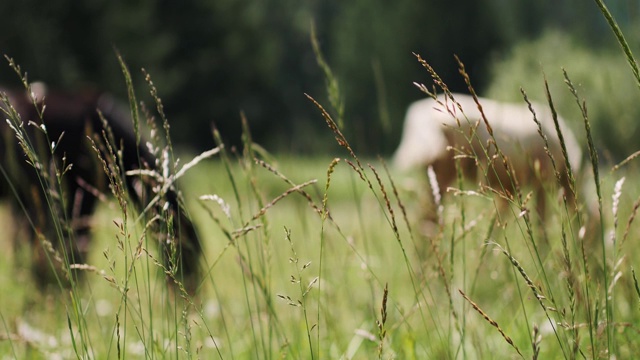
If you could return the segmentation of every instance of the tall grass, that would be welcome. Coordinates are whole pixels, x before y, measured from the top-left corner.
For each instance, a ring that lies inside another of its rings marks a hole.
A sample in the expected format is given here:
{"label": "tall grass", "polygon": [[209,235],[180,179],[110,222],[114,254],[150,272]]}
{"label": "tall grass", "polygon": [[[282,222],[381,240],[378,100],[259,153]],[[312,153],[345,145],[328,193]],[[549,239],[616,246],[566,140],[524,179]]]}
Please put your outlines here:
{"label": "tall grass", "polygon": [[[110,180],[112,193],[95,217],[93,252],[84,265],[44,247],[52,265],[59,261],[60,276],[82,270],[84,278],[60,279],[52,292],[39,292],[30,287],[24,259],[14,255],[0,265],[3,289],[14,296],[0,296],[0,353],[16,358],[225,358],[357,359],[593,358],[630,358],[640,350],[637,339],[640,292],[634,269],[640,252],[633,246],[639,189],[617,175],[636,176],[627,166],[607,173],[598,159],[585,102],[567,74],[564,79],[583,116],[584,131],[580,134],[590,152],[590,173],[562,166],[568,159],[551,158],[556,175],[544,181],[548,207],[544,220],[531,210],[532,190],[510,178],[511,184],[490,185],[487,178],[496,167],[486,166],[479,184],[464,181],[459,163],[456,188],[442,195],[428,187],[427,171],[399,175],[381,159],[362,158],[343,133],[341,125],[311,94],[306,96],[335,136],[339,157],[304,159],[272,155],[253,143],[246,119],[242,150],[225,147],[216,128],[211,131],[217,147],[183,164],[168,138],[169,124],[160,97],[149,75],[145,73],[156,112],[138,103],[128,69],[122,64],[136,130],[144,134],[144,118],[162,168],[160,192],[180,179],[190,214],[198,226],[204,246],[202,280],[189,292],[172,263],[163,262],[151,228],[164,215],[149,207],[134,211],[123,177],[148,175],[144,170],[122,174],[116,150],[106,137],[100,161]],[[39,149],[23,131],[5,96],[6,113],[31,164],[40,169]],[[490,157],[509,169],[516,154],[503,153],[494,137],[491,147],[468,155],[485,165]],[[435,88],[455,102],[455,97],[428,62],[417,56],[434,83],[417,87],[430,94]],[[439,223],[434,231],[423,231],[424,198],[436,198]],[[40,184],[48,195],[65,181],[63,169],[53,179],[42,173]],[[573,196],[558,197],[562,172],[567,170]],[[458,66],[472,96],[476,92],[461,60]],[[551,113],[555,113],[554,95],[542,80]],[[57,223],[59,241],[67,240],[64,223]],[[50,212],[66,206],[51,198]],[[556,120],[556,134],[545,134],[539,124],[540,136],[562,136]],[[491,118],[483,116],[481,126],[491,129]],[[336,79],[328,79],[328,87],[335,90]],[[26,76],[12,63],[27,87]],[[506,212],[498,203],[507,199]],[[55,154],[55,146],[43,150]],[[161,126],[167,138],[159,136]]]}

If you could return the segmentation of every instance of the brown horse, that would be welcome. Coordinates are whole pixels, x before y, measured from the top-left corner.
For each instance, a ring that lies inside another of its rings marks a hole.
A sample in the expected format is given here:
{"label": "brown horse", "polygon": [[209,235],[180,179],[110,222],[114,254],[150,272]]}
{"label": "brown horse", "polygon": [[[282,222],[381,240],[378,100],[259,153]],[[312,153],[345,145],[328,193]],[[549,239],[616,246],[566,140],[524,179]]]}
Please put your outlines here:
{"label": "brown horse", "polygon": [[[465,177],[473,181],[480,179],[487,186],[506,198],[512,199],[519,186],[530,187],[537,202],[537,211],[542,218],[545,213],[545,194],[543,188],[544,182],[555,178],[556,170],[566,196],[571,196],[565,161],[550,109],[534,102],[532,107],[541,126],[542,132],[548,139],[548,152],[554,157],[555,169],[545,147],[544,141],[533,118],[533,114],[526,103],[519,104],[505,103],[479,98],[482,111],[472,96],[461,94],[452,94],[453,100],[443,95],[418,101],[412,104],[407,111],[402,139],[393,159],[395,166],[404,170],[418,166],[432,166],[439,188],[440,194],[444,194],[456,177],[456,158]],[[559,126],[563,135],[569,161],[575,173],[579,170],[582,157],[580,146],[562,118],[558,118]],[[482,113],[489,124],[491,131],[485,124]]]}
{"label": "brown horse", "polygon": [[[26,91],[4,90],[8,103],[0,104],[0,110],[9,121],[0,123],[0,134],[3,140],[0,146],[0,196],[12,199],[12,212],[22,224],[28,224],[32,230],[31,240],[35,250],[33,266],[34,274],[40,285],[52,283],[52,253],[64,258],[67,264],[85,264],[90,240],[90,217],[94,211],[98,197],[112,189],[120,187],[126,199],[132,201],[139,211],[148,206],[155,196],[161,197],[150,206],[161,219],[152,228],[159,236],[166,267],[178,268],[178,273],[187,283],[187,288],[192,288],[197,281],[198,263],[201,247],[195,229],[180,206],[178,191],[172,186],[161,194],[153,192],[162,187],[158,180],[138,175],[126,175],[127,171],[140,169],[155,170],[159,168],[158,160],[135,134],[128,112],[108,95],[89,90],[76,93],[48,91],[42,83],[33,83],[30,95]],[[108,150],[107,141],[102,140],[105,119],[106,125],[113,151]],[[53,268],[65,268],[59,264]]]}

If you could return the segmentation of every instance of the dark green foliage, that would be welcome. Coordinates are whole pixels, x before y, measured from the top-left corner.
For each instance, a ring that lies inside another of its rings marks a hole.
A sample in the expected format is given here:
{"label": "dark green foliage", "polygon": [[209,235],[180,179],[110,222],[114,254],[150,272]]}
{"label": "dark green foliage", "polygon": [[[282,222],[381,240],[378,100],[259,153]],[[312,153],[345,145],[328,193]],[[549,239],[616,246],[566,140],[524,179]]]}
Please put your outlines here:
{"label": "dark green foliage", "polygon": [[[60,1],[44,4],[28,0],[20,3],[2,2],[0,12],[6,14],[0,27],[2,51],[9,54],[30,71],[32,79],[41,79],[57,86],[73,87],[82,82],[94,82],[107,89],[124,95],[118,64],[113,53],[113,46],[121,52],[132,69],[146,68],[151,73],[171,114],[176,141],[188,140],[199,147],[212,143],[212,137],[206,130],[213,121],[227,140],[239,141],[240,126],[239,112],[245,112],[256,140],[281,149],[308,151],[327,146],[323,139],[312,139],[323,125],[303,97],[304,91],[320,98],[324,94],[322,74],[316,63],[309,38],[311,19],[317,23],[319,42],[339,80],[348,85],[345,95],[351,120],[347,127],[363,150],[391,150],[395,144],[383,140],[392,135],[380,129],[378,107],[373,105],[384,94],[389,97],[389,113],[395,131],[409,99],[419,96],[409,84],[419,77],[420,68],[415,65],[411,52],[425,51],[436,64],[454,71],[450,55],[457,52],[471,64],[482,60],[498,38],[498,30],[490,28],[488,1],[469,4],[461,1],[430,4],[405,0],[393,5],[378,1],[330,2],[278,0],[256,2],[214,1],[173,2],[165,1],[112,2],[101,0],[86,2]],[[374,83],[374,64],[379,64],[379,86],[390,86],[382,91]],[[471,28],[487,30],[474,31],[472,38],[457,34],[468,33]],[[439,20],[446,17],[453,19],[443,28]],[[452,34],[458,41],[450,41],[445,33]]]}
{"label": "dark green foliage", "polygon": [[[48,2],[27,0],[0,2],[0,52],[12,56],[29,71],[31,80],[43,80],[55,87],[75,88],[81,83],[91,83],[125,98],[125,89],[114,52],[116,47],[136,74],[143,66],[151,73],[170,114],[175,140],[202,149],[212,146],[211,124],[215,123],[225,140],[240,145],[240,111],[245,112],[255,140],[271,149],[300,153],[334,150],[313,107],[304,99],[305,92],[324,103],[326,93],[322,71],[317,64],[310,40],[311,21],[315,22],[319,46],[339,83],[345,107],[343,131],[352,139],[354,147],[365,153],[388,153],[396,147],[406,106],[421,95],[410,83],[427,80],[411,53],[419,53],[435,67],[454,91],[463,91],[465,86],[458,76],[453,54],[460,56],[480,93],[491,80],[485,71],[497,55],[524,39],[535,38],[550,26],[578,35],[592,46],[611,42],[612,36],[594,3],[581,0],[554,1],[460,0],[451,1],[309,0],[271,0],[244,2],[221,0],[115,2],[104,0],[77,1],[63,0]],[[611,4],[611,10],[624,30],[638,18],[638,3],[629,0]],[[0,67],[0,78],[4,84],[14,78]],[[135,87],[144,87],[140,79]]]}

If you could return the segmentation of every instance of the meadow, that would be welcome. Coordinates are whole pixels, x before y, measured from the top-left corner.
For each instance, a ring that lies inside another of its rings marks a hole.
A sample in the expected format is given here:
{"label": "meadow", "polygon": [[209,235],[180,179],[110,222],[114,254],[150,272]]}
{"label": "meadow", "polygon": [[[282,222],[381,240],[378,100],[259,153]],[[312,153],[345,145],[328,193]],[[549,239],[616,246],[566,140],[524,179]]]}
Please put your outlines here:
{"label": "meadow", "polygon": [[[6,255],[0,269],[3,294],[0,298],[0,351],[4,358],[345,358],[596,358],[614,355],[625,359],[637,352],[639,291],[633,270],[637,257],[635,218],[640,191],[632,180],[637,172],[633,159],[615,172],[601,165],[602,204],[599,208],[593,172],[588,168],[576,174],[576,203],[570,204],[558,197],[558,185],[548,180],[549,213],[544,221],[528,210],[527,189],[511,198],[508,210],[501,209],[498,199],[509,195],[460,180],[458,196],[445,196],[441,207],[443,221],[434,233],[422,229],[422,217],[431,192],[425,172],[397,173],[382,159],[359,158],[325,113],[338,141],[336,156],[306,158],[272,155],[247,141],[241,153],[225,148],[217,157],[200,162],[179,181],[191,216],[197,225],[205,250],[201,265],[206,275],[194,296],[169,286],[152,237],[138,224],[122,228],[123,217],[114,198],[103,203],[93,222],[95,240],[82,282],[70,288],[36,289],[29,275],[29,249],[13,247],[11,236],[1,237]],[[9,235],[13,232],[7,206],[0,213]]]}
{"label": "meadow", "polygon": [[[530,188],[522,187],[512,194],[501,188],[463,181],[461,176],[448,194],[433,194],[424,168],[411,173],[399,173],[382,158],[360,157],[340,130],[329,111],[309,97],[318,110],[318,121],[325,121],[336,139],[335,156],[300,157],[269,153],[251,141],[250,129],[246,129],[243,150],[221,147],[217,154],[200,162],[178,179],[188,211],[196,225],[205,251],[199,264],[204,274],[193,295],[187,292],[173,271],[162,264],[154,239],[136,213],[119,211],[118,198],[106,197],[92,221],[94,240],[88,262],[73,267],[83,273],[82,281],[37,290],[28,268],[34,250],[13,241],[14,236],[27,236],[14,224],[10,207],[0,203],[1,245],[5,252],[0,265],[0,359],[139,359],[191,358],[256,359],[338,359],[631,358],[639,352],[640,289],[634,269],[640,257],[636,216],[640,203],[636,153],[617,165],[599,161],[584,101],[566,74],[566,87],[583,117],[574,128],[586,152],[583,168],[571,174],[574,199],[560,196],[556,179],[544,179],[548,209],[544,219],[535,212]],[[441,221],[434,227],[425,227],[424,216],[429,202],[435,198]],[[435,71],[422,61],[436,85],[446,92]],[[500,161],[518,154],[501,154],[497,149]],[[180,154],[184,165],[193,157]],[[635,63],[629,50],[628,62]]]}

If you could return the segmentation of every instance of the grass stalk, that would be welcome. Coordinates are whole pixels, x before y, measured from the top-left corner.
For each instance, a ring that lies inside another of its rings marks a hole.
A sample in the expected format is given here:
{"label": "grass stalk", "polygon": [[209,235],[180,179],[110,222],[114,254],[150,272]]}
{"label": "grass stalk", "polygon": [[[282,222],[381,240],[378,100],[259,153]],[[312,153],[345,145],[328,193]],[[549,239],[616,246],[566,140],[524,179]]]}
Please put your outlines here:
{"label": "grass stalk", "polygon": [[633,74],[637,85],[640,89],[640,71],[636,60],[632,52],[630,47],[625,38],[622,31],[618,25],[617,22],[608,9],[606,5],[603,0],[594,0],[613,32],[619,44],[625,55],[627,61],[631,69]]}
{"label": "grass stalk", "polygon": [[[605,268],[602,275],[604,283],[605,292],[609,285],[608,272],[606,268],[607,264],[606,240],[604,235],[603,212],[603,207],[601,191],[601,183],[599,175],[599,162],[597,153],[594,144],[585,101],[581,101],[576,89],[569,77],[567,72],[563,69],[566,84],[574,97],[583,117],[585,130],[595,185],[598,204],[599,226],[599,231],[598,235],[601,241],[602,259],[602,263]],[[583,264],[584,272],[587,278],[585,283],[586,305],[586,311],[588,314],[590,338],[592,351],[592,355],[595,359],[597,352],[596,341],[593,327],[597,325],[597,301],[595,305],[594,318],[592,318],[591,313],[592,302],[589,283],[590,278],[588,268],[586,261],[586,252],[584,242],[582,242],[581,247],[583,258]],[[605,293],[605,309],[607,325],[606,329],[607,341],[607,349],[611,354],[612,346],[612,328],[608,325],[612,324],[612,311],[608,297]]]}

